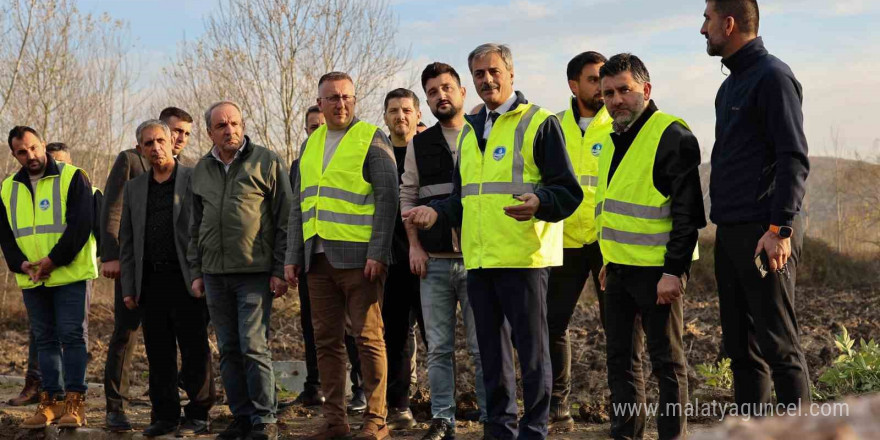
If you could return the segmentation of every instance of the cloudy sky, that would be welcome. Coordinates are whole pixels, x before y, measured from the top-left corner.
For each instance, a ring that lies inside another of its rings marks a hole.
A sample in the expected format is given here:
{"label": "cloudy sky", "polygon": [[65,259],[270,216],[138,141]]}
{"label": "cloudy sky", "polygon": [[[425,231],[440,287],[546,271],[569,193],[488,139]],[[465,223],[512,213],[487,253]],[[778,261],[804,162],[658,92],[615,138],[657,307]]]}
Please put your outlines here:
{"label": "cloudy sky", "polygon": [[[514,54],[515,84],[531,101],[557,112],[567,105],[568,93],[564,66],[573,55],[586,50],[596,50],[608,56],[621,52],[631,52],[643,59],[651,73],[655,100],[659,107],[688,121],[702,144],[706,161],[714,138],[714,96],[727,71],[721,69],[720,59],[706,56],[704,39],[700,34],[704,1],[610,0],[391,0],[390,4],[399,19],[399,44],[410,49],[411,67],[415,73],[430,61],[445,61],[456,67],[469,89],[468,106],[478,103],[466,65],[467,53],[480,43],[492,41],[509,44]],[[880,20],[880,0],[770,0],[761,2],[761,34],[769,51],[789,64],[804,88],[805,127],[813,155],[825,155],[831,153],[830,132],[838,129],[844,152],[874,157],[880,154],[880,132],[876,129],[880,94],[880,36],[875,27]],[[178,41],[198,39],[203,30],[203,18],[216,5],[215,0],[81,0],[81,10],[105,12],[130,22],[137,52],[167,62],[173,56]],[[400,77],[412,79],[412,71]]]}

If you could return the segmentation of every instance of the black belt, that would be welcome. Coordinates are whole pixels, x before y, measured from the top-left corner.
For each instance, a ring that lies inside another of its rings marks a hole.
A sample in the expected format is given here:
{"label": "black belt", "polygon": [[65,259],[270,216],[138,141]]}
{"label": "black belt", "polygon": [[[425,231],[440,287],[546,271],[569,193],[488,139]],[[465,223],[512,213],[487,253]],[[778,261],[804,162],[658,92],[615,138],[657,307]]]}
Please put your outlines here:
{"label": "black belt", "polygon": [[155,273],[181,272],[180,266],[178,262],[156,261],[144,261],[144,266],[145,270]]}

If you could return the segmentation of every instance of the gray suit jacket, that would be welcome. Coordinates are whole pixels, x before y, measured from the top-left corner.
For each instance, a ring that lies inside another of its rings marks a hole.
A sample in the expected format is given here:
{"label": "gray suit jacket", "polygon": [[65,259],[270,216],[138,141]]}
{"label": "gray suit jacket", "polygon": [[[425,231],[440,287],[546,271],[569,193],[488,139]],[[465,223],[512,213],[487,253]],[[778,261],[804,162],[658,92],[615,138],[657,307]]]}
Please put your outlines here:
{"label": "gray suit jacket", "polygon": [[[364,179],[373,186],[376,208],[373,217],[372,235],[369,243],[362,243],[324,240],[325,255],[331,265],[337,269],[348,269],[363,268],[368,258],[388,265],[390,260],[392,236],[398,211],[399,197],[397,169],[390,140],[381,130],[376,130],[367,153],[362,170]],[[305,272],[309,270],[314,250],[315,237],[303,242],[301,202],[301,185],[299,173],[292,170],[293,181],[291,204],[288,232],[287,254],[285,264],[299,264]],[[357,122],[356,117],[350,126]]]}
{"label": "gray suit jacket", "polygon": [[[133,297],[139,301],[143,279],[143,267],[144,245],[147,211],[147,202],[151,172],[146,172],[128,182],[124,187],[123,204],[119,235],[120,251],[121,281],[123,296]],[[190,240],[191,193],[191,183],[192,169],[178,163],[175,180],[173,214],[174,227],[173,236],[178,259],[183,275],[183,280],[190,280],[190,272],[186,258],[187,247]],[[187,290],[192,295],[191,286],[185,282]]]}
{"label": "gray suit jacket", "polygon": [[123,189],[126,183],[150,170],[150,162],[134,148],[130,148],[119,153],[111,169],[104,188],[104,201],[102,207],[100,222],[101,228],[101,261],[111,261],[118,260],[120,251],[119,235],[122,207]]}

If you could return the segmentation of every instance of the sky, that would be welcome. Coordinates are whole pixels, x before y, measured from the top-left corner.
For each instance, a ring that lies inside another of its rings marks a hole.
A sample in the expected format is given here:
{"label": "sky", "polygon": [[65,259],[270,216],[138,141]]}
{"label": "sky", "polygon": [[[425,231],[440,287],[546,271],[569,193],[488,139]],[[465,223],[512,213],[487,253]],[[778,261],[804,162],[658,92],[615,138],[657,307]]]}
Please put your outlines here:
{"label": "sky", "polygon": [[[691,126],[703,149],[703,161],[708,161],[714,138],[714,99],[719,86],[729,72],[721,66],[719,58],[706,55],[704,38],[699,34],[704,6],[702,1],[620,0],[389,0],[389,6],[398,17],[398,43],[410,52],[409,71],[400,73],[401,86],[412,86],[422,98],[421,84],[408,84],[428,62],[443,61],[453,65],[462,76],[463,83],[468,89],[467,108],[480,103],[465,63],[469,52],[484,41],[509,44],[514,56],[515,86],[532,102],[554,111],[565,109],[570,96],[565,75],[566,64],[575,54],[592,49],[608,56],[628,51],[642,58],[651,73],[654,99],[660,109],[683,118]],[[787,63],[803,86],[805,125],[811,155],[832,155],[831,131],[839,132],[839,151],[848,156],[875,157],[880,153],[880,131],[876,130],[880,89],[880,35],[875,26],[880,20],[880,0],[778,0],[759,2],[761,13],[760,33],[769,52]],[[80,10],[107,13],[130,23],[134,44],[133,51],[142,58],[171,62],[181,40],[195,41],[204,32],[204,19],[218,5],[216,0],[79,0]],[[429,124],[434,121],[427,107],[423,106],[423,117]]]}

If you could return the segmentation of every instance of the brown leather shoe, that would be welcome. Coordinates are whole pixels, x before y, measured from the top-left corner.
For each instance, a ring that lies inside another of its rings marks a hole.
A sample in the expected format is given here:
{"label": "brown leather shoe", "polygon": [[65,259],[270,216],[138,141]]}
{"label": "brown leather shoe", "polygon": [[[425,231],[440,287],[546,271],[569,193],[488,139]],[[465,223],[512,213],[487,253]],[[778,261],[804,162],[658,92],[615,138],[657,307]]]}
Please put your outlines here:
{"label": "brown leather shoe", "polygon": [[18,396],[9,400],[7,403],[11,406],[24,406],[40,402],[40,398],[41,380],[31,377],[26,377],[26,379],[24,387]]}
{"label": "brown leather shoe", "polygon": [[20,427],[24,429],[43,429],[61,416],[64,412],[64,403],[57,400],[54,396],[50,396],[48,392],[41,392],[39,404],[34,415],[26,419],[21,423]]}
{"label": "brown leather shoe", "polygon": [[372,421],[364,421],[361,431],[353,438],[356,440],[381,440],[391,437],[390,432],[387,425],[378,426]]}
{"label": "brown leather shoe", "polygon": [[85,397],[83,393],[75,392],[67,392],[64,402],[64,415],[59,419],[58,424],[59,428],[78,428],[86,425],[86,415],[84,399]]}
{"label": "brown leather shoe", "polygon": [[306,440],[325,440],[350,439],[350,427],[347,425],[337,425],[333,426],[329,425],[325,425],[321,430],[307,437]]}

